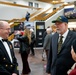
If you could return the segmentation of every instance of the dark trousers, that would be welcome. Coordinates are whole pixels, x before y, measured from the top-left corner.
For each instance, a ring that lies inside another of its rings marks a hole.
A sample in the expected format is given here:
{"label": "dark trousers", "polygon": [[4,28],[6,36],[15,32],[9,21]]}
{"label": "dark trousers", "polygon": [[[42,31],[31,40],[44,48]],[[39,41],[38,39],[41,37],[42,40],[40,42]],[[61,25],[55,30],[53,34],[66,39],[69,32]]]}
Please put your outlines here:
{"label": "dark trousers", "polygon": [[30,69],[28,61],[28,54],[25,52],[21,54],[22,62],[23,67],[22,72],[22,74],[29,74],[31,70]]}
{"label": "dark trousers", "polygon": [[35,55],[34,48],[34,43],[31,43],[31,45],[30,50],[32,55]]}
{"label": "dark trousers", "polygon": [[48,61],[48,51],[50,50],[45,50],[46,54],[46,58]]}

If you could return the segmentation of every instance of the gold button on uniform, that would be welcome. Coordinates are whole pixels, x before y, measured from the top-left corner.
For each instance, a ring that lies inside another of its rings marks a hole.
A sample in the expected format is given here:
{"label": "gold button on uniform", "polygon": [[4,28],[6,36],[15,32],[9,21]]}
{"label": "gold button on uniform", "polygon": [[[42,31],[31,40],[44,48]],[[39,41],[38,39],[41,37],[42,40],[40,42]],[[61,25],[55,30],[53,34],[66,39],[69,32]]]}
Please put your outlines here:
{"label": "gold button on uniform", "polygon": [[6,65],[4,66],[8,67],[8,65]]}
{"label": "gold button on uniform", "polygon": [[4,61],[6,58],[3,58]]}
{"label": "gold button on uniform", "polygon": [[10,65],[10,67],[13,67],[13,65]]}

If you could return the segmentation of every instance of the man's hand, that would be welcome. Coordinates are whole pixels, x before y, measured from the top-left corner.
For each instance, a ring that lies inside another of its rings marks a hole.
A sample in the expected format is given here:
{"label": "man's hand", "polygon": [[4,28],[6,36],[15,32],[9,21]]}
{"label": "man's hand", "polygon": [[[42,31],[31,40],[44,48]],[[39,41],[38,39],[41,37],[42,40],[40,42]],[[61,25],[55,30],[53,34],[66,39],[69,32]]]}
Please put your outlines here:
{"label": "man's hand", "polygon": [[18,75],[15,73],[11,74],[14,75]]}

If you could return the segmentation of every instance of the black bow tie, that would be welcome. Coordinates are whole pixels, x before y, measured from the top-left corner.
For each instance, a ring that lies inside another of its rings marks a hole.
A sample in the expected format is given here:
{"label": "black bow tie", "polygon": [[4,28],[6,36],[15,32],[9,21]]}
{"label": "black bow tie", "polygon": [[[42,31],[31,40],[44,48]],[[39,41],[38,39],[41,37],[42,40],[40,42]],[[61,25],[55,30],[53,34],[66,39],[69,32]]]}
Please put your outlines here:
{"label": "black bow tie", "polygon": [[3,42],[7,42],[9,40],[7,39],[2,39]]}

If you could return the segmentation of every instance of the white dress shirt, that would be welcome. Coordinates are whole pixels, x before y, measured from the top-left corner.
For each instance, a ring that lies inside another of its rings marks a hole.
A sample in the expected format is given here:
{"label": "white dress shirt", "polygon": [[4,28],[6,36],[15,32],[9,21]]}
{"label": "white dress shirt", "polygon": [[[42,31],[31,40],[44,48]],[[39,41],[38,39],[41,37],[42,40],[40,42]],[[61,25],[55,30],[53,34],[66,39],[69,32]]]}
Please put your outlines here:
{"label": "white dress shirt", "polygon": [[[63,44],[68,34],[69,30],[68,30],[62,35],[63,37],[62,41],[63,40],[63,42],[62,42]],[[61,34],[58,35],[61,36]],[[59,39],[60,39],[60,38],[59,37]]]}

